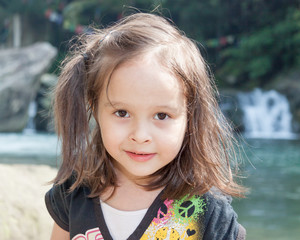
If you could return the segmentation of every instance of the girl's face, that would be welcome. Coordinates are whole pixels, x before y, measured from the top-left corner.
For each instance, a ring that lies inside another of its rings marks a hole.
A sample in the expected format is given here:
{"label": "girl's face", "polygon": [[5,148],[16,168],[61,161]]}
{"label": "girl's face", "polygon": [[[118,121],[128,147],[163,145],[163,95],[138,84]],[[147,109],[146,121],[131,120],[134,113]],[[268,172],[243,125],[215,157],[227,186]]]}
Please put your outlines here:
{"label": "girl's face", "polygon": [[186,129],[187,120],[186,103],[183,91],[183,84],[158,62],[155,56],[148,54],[123,64],[114,71],[112,75],[106,93],[106,83],[100,97],[97,119],[100,126],[103,142],[108,153],[113,157],[115,166],[118,170],[117,172],[132,180],[150,175],[163,167],[172,161],[178,153],[182,145]]}

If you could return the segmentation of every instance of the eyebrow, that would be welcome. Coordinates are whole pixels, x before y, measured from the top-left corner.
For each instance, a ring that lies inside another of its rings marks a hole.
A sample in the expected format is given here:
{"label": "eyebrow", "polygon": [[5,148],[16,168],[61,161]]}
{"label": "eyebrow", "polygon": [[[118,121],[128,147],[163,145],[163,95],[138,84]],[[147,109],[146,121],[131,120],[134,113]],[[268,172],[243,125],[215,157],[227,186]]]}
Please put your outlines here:
{"label": "eyebrow", "polygon": [[[129,106],[126,104],[121,102],[109,101],[104,104],[105,107],[111,107],[115,108],[122,107],[126,108]],[[164,109],[168,110],[172,112],[177,112],[179,109],[177,107],[173,107],[168,105],[158,105],[156,106],[155,107],[155,108]]]}
{"label": "eyebrow", "polygon": [[105,103],[104,106],[107,107],[109,107],[122,106],[127,105],[121,102],[119,102],[109,101]]}

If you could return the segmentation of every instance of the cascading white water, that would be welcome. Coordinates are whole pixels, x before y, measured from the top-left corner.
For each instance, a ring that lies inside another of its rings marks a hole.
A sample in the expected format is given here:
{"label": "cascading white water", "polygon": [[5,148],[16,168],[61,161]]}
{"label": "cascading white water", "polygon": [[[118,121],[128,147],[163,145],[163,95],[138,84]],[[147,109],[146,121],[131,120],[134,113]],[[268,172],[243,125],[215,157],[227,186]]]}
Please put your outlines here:
{"label": "cascading white water", "polygon": [[27,125],[23,131],[23,133],[34,133],[36,132],[34,119],[36,115],[37,111],[37,103],[35,101],[31,101],[33,102],[30,102],[28,109],[28,121]]}
{"label": "cascading white water", "polygon": [[253,138],[295,138],[295,134],[292,133],[292,115],[289,107],[289,103],[286,97],[273,90],[268,91],[264,92],[260,89],[256,89],[252,92],[248,93],[239,93],[238,95],[239,103],[244,113],[243,119],[245,128],[245,136]]}

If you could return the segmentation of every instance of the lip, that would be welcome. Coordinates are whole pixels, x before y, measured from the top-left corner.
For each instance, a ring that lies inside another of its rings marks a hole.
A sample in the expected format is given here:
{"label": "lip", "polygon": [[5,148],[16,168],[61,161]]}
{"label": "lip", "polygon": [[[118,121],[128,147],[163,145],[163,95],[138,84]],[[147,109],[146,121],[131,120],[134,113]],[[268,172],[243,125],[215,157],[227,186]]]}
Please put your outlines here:
{"label": "lip", "polygon": [[156,154],[155,153],[151,153],[137,152],[125,151],[128,156],[133,160],[139,162],[144,162],[148,161],[153,158]]}

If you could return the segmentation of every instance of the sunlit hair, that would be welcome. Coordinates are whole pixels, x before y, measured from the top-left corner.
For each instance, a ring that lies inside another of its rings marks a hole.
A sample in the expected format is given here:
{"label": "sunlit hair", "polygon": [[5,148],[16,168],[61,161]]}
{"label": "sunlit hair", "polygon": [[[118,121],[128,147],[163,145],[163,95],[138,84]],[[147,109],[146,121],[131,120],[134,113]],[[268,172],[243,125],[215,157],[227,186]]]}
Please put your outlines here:
{"label": "sunlit hair", "polygon": [[123,63],[149,52],[154,52],[158,62],[166,67],[179,79],[183,82],[187,106],[188,124],[182,147],[175,159],[170,163],[150,176],[149,184],[144,186],[146,190],[153,190],[165,186],[164,196],[173,199],[179,198],[187,194],[202,194],[215,187],[227,194],[234,196],[242,196],[244,189],[233,180],[231,161],[235,159],[233,140],[230,127],[225,120],[220,110],[216,99],[217,93],[206,64],[199,51],[196,44],[188,38],[168,20],[153,14],[137,13],[124,18],[106,29],[98,30],[80,37],[69,55],[63,63],[62,70],[55,92],[55,102],[54,107],[57,133],[62,142],[62,163],[54,182],[60,184],[67,180],[71,175],[76,175],[76,182],[72,185],[71,190],[83,184],[88,186],[91,191],[90,197],[97,196],[108,187],[117,186],[116,176],[111,158],[105,149],[102,141],[100,129],[98,123],[91,129],[90,118],[97,115],[99,96],[104,89],[105,80],[109,79],[113,71]]}

